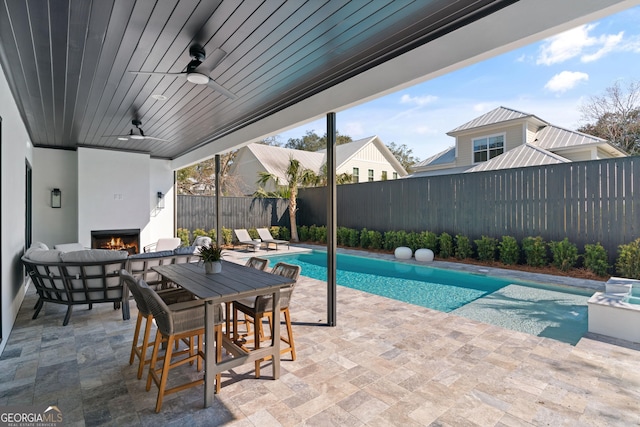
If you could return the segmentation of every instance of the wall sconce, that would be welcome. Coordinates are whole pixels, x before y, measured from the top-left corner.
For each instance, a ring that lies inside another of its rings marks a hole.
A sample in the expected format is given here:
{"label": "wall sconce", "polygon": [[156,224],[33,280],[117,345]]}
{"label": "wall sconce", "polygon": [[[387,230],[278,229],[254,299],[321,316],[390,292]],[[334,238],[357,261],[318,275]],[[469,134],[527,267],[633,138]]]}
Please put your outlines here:
{"label": "wall sconce", "polygon": [[54,188],[51,192],[51,207],[54,208],[61,208],[61,190],[57,188]]}
{"label": "wall sconce", "polygon": [[160,209],[164,209],[165,206],[164,195],[161,191],[157,192],[157,208]]}

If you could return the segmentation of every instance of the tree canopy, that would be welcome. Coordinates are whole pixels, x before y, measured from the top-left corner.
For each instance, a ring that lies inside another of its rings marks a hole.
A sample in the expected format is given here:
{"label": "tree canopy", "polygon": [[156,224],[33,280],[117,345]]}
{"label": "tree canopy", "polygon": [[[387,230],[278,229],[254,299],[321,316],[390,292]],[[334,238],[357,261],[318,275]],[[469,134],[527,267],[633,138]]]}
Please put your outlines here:
{"label": "tree canopy", "polygon": [[385,146],[389,149],[402,165],[407,172],[410,172],[412,168],[419,160],[417,157],[413,156],[412,149],[408,148],[406,144],[396,145],[395,142],[391,142]]}
{"label": "tree canopy", "polygon": [[577,129],[579,131],[605,139],[630,154],[635,155],[640,154],[640,81],[633,81],[624,89],[618,81],[605,90],[604,94],[591,97],[581,105],[582,119],[585,124]]}
{"label": "tree canopy", "polygon": [[[321,137],[312,131],[306,131],[305,135],[300,138],[289,138],[283,148],[287,148],[314,152],[326,148],[327,141],[327,137],[326,133]],[[336,132],[336,146],[354,141],[350,136],[342,135],[338,132]]]}

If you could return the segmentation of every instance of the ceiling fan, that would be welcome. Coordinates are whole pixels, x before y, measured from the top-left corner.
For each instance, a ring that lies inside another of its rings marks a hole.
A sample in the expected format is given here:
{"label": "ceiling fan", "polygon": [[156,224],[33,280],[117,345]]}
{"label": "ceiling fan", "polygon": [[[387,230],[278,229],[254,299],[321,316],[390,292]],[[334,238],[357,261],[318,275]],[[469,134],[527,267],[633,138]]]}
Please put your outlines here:
{"label": "ceiling fan", "polygon": [[207,85],[214,90],[219,92],[232,100],[237,98],[237,96],[213,80],[209,75],[214,68],[228,55],[224,50],[217,48],[205,63],[206,53],[204,47],[196,43],[189,48],[189,54],[192,59],[187,65],[184,71],[177,73],[146,72],[138,71],[128,71],[131,73],[145,75],[173,75],[184,76],[190,82],[194,84]]}
{"label": "ceiling fan", "polygon": [[166,142],[170,141],[163,139],[149,136],[145,134],[141,127],[142,123],[139,119],[133,119],[131,123],[134,126],[127,135],[110,135],[116,137],[120,140],[125,141],[129,139],[138,140],[154,140]]}

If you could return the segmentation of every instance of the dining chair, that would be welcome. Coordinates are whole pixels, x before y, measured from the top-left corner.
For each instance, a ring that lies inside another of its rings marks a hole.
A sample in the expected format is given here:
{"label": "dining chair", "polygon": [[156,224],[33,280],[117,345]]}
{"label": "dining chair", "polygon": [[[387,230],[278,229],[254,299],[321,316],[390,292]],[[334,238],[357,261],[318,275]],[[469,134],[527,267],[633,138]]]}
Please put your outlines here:
{"label": "dining chair", "polygon": [[[169,370],[196,361],[199,372],[201,368],[201,364],[204,359],[203,339],[205,332],[205,312],[204,301],[198,300],[184,302],[168,305],[161,299],[157,293],[147,286],[143,281],[139,279],[138,284],[144,299],[156,322],[157,330],[151,358],[146,386],[146,391],[150,390],[153,381],[158,388],[155,411],[160,412],[164,396],[196,386],[204,384],[204,377],[166,389]],[[220,361],[222,357],[222,314],[221,305],[214,305],[216,362]],[[190,339],[191,344],[186,350],[174,351],[175,342],[186,338]],[[166,348],[161,368],[156,368],[159,350],[163,343]],[[216,393],[220,392],[220,374],[216,374]],[[198,342],[194,351],[194,340]],[[174,361],[174,357],[179,358]]]}
{"label": "dining chair", "polygon": [[[265,258],[255,257],[250,257],[245,264],[245,266],[256,269],[264,271],[267,267],[269,263],[269,260]],[[231,317],[231,308],[232,302],[225,302],[225,314],[226,312],[225,321],[225,333],[228,337],[232,336],[230,325]],[[236,336],[236,330],[234,327],[233,332],[234,339]],[[248,322],[244,322],[248,326]],[[235,322],[234,325],[238,325]]]}
{"label": "dining chair", "polygon": [[[246,298],[239,300],[233,302],[234,313],[233,318],[233,322],[234,338],[236,338],[238,311],[243,312],[246,322],[253,323],[253,340],[247,340],[244,344],[253,342],[254,349],[260,348],[260,341],[270,339],[273,334],[273,322],[272,315],[273,299],[271,294],[268,295],[261,295],[254,298]],[[301,270],[300,266],[279,262],[272,268],[271,273],[295,280],[291,285],[280,290],[280,313],[284,314],[287,336],[280,336],[280,340],[289,345],[280,350],[280,354],[291,353],[292,360],[296,360],[295,347],[289,309],[289,305],[290,299]],[[268,317],[270,329],[270,336],[264,336],[262,329],[262,318]],[[255,374],[256,378],[260,377],[260,362],[271,358],[269,357],[255,361]],[[250,335],[250,328],[247,326],[247,335]]]}
{"label": "dining chair", "polygon": [[[138,309],[138,313],[131,350],[129,364],[132,365],[136,357],[139,361],[137,374],[137,378],[141,380],[144,367],[151,359],[147,357],[148,349],[154,345],[149,339],[153,323],[153,317],[147,305],[139,288],[138,282],[133,275],[123,268],[120,272],[121,279],[126,282],[127,286],[134,298]],[[183,289],[174,288],[158,291],[156,291],[165,303],[172,304],[195,299],[191,293]],[[143,339],[141,345],[139,342],[142,324],[144,320]]]}

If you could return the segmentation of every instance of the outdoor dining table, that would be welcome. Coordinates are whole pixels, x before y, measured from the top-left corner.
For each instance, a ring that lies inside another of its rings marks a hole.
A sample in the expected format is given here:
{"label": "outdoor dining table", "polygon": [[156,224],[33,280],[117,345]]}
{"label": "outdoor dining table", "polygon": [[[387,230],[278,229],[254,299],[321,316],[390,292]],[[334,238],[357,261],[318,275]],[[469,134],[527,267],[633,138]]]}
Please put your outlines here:
{"label": "outdoor dining table", "polygon": [[205,302],[205,395],[204,406],[209,407],[213,403],[216,374],[223,371],[270,356],[273,362],[273,378],[278,380],[280,373],[280,340],[273,337],[280,337],[280,322],[273,322],[273,329],[271,345],[250,351],[245,350],[232,341],[228,333],[223,335],[223,346],[233,357],[219,363],[215,361],[214,312],[214,304],[225,303],[246,297],[273,294],[273,319],[279,319],[280,303],[280,288],[289,286],[293,280],[256,269],[222,260],[223,265],[220,273],[206,274],[203,266],[198,263],[185,263],[152,267],[154,270],[168,280],[177,284]]}

